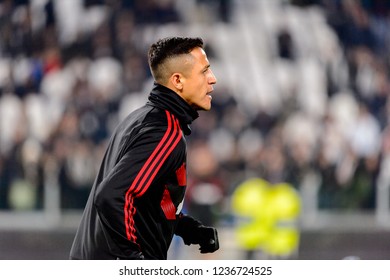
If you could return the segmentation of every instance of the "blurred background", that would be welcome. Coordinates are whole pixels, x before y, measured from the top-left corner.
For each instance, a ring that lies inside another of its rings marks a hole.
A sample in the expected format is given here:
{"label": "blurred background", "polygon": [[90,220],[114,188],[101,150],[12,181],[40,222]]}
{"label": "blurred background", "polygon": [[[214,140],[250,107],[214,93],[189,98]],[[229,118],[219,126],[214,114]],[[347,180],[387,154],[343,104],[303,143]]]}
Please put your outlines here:
{"label": "blurred background", "polygon": [[0,5],[0,259],[67,259],[74,234],[108,140],[115,126],[131,111],[144,103],[153,83],[147,64],[147,49],[152,42],[165,36],[198,36],[204,39],[208,56],[218,81],[213,96],[213,110],[202,113],[192,126],[192,135],[188,137],[188,164],[189,180],[185,211],[219,230],[221,249],[215,254],[203,256],[193,247],[184,246],[180,239],[174,239],[169,254],[170,259],[390,259],[390,14],[390,2],[385,0],[63,0],[1,0]]}

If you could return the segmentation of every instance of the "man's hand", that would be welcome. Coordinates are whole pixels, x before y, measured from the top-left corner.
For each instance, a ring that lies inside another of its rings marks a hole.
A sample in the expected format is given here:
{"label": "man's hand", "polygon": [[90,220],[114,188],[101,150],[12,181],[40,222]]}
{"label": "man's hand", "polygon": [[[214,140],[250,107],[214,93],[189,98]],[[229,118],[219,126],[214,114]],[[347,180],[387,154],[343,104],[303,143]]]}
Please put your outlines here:
{"label": "man's hand", "polygon": [[178,224],[175,234],[181,236],[183,240],[186,245],[197,244],[201,245],[199,249],[202,254],[206,253],[210,253],[214,252],[219,249],[219,243],[217,231],[215,228],[202,225],[199,221],[191,217],[186,215],[182,215]]}
{"label": "man's hand", "polygon": [[200,226],[198,229],[199,239],[199,243],[200,247],[199,249],[202,254],[208,253],[212,253],[219,249],[219,243],[218,234],[216,229],[211,227]]}

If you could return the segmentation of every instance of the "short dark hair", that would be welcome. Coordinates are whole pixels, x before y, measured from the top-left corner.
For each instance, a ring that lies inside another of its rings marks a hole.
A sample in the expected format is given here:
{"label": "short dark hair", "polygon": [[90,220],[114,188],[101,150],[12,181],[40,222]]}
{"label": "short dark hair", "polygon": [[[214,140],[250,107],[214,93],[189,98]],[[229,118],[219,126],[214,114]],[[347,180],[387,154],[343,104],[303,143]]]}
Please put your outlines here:
{"label": "short dark hair", "polygon": [[194,48],[198,47],[203,48],[203,40],[198,37],[193,38],[189,37],[168,37],[159,40],[155,43],[150,46],[148,54],[148,60],[149,66],[153,76],[157,80],[164,74],[159,72],[159,66],[163,64],[167,59],[177,56],[190,53]]}

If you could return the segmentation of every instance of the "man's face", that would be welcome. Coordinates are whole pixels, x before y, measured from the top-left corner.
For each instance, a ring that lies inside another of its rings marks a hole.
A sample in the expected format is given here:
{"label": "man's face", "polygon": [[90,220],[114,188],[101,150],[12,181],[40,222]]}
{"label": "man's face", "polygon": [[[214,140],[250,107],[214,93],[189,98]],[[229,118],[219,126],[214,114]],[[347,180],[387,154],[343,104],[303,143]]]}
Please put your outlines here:
{"label": "man's face", "polygon": [[213,90],[213,86],[217,81],[215,76],[210,68],[210,64],[207,58],[205,51],[201,48],[196,48],[189,53],[193,56],[192,67],[185,73],[185,77],[183,83],[183,88],[179,95],[189,104],[196,110],[205,110],[207,111],[211,109],[211,102],[212,98],[210,94]]}

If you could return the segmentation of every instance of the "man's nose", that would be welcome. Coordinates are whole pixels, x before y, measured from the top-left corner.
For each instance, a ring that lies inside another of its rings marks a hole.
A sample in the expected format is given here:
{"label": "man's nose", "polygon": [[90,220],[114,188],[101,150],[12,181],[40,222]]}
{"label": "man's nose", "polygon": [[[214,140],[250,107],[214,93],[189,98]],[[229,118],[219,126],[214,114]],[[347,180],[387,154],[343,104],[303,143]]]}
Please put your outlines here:
{"label": "man's nose", "polygon": [[211,75],[209,81],[210,84],[216,84],[217,82],[217,81],[216,77],[212,71],[211,70]]}

